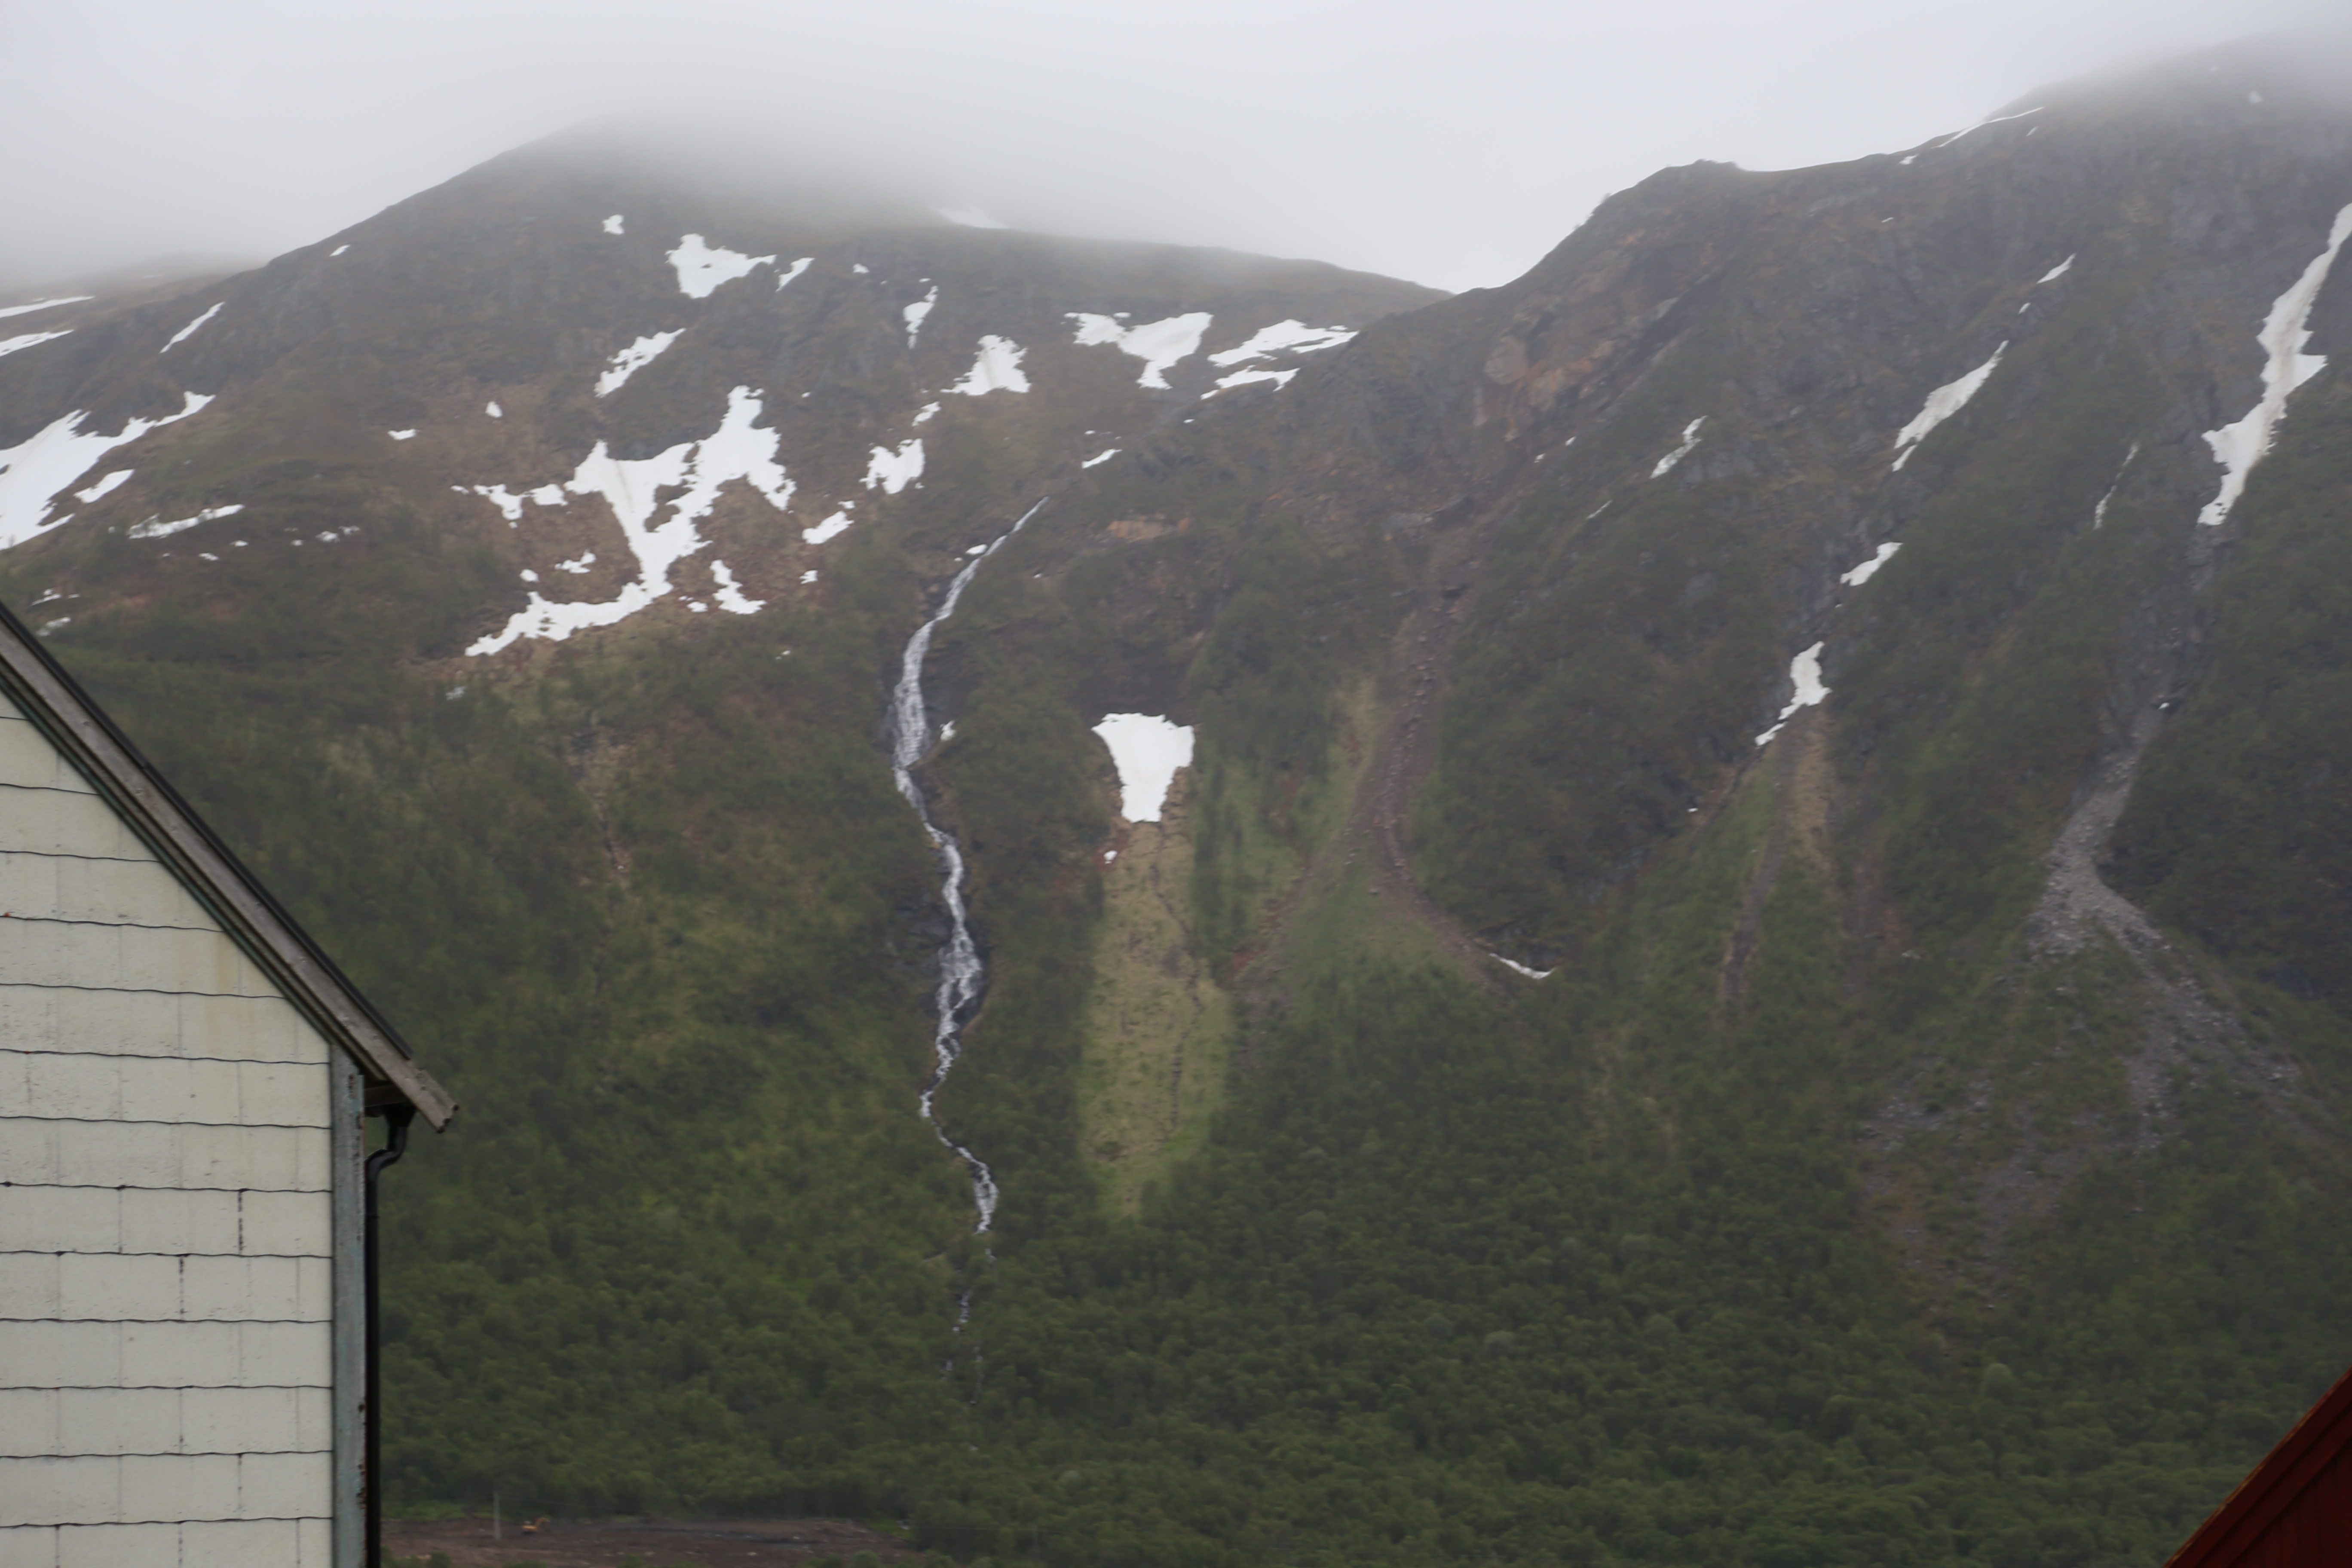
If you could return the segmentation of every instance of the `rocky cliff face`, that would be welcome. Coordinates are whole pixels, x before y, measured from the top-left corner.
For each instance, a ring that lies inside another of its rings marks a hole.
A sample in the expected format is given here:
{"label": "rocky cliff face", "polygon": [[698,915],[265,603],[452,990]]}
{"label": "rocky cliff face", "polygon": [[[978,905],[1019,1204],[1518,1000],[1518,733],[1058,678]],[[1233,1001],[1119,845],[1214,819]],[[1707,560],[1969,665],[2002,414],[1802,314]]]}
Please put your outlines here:
{"label": "rocky cliff face", "polygon": [[[826,190],[719,185],[605,145],[529,149],[269,267],[170,300],[49,306],[72,331],[0,358],[0,583],[416,1036],[475,1121],[415,1175],[402,1321],[404,1474],[418,1498],[527,1484],[553,1504],[902,1509],[940,1550],[1062,1560],[2082,1561],[2160,1552],[2342,1361],[2346,889],[2341,598],[2352,118],[2307,64],[2246,48],[2038,96],[1910,152],[1777,174],[1700,163],[1623,192],[1515,284],[1455,298],[1310,264],[965,229]],[[908,776],[961,855],[985,994],[952,1019],[961,1058],[935,1112],[1003,1185],[994,1230],[975,1239],[969,1176],[918,1121],[948,909],[930,838],[893,785],[885,702],[951,579],[966,585],[916,662],[927,725]],[[1163,715],[1193,739],[1158,820],[1131,820],[1096,726],[1109,713]]]}
{"label": "rocky cliff face", "polygon": [[[1458,953],[1465,935],[1520,973],[1585,969],[1644,904],[1757,790],[1782,799],[1710,989],[1736,999],[1779,868],[1795,850],[1825,884],[1853,986],[1924,984],[1954,999],[2015,963],[2110,942],[2137,956],[2158,1055],[2227,1042],[2225,1076],[2285,1083],[2295,1071],[2185,1000],[2150,968],[2169,941],[2100,879],[2100,861],[2148,887],[2151,836],[2186,909],[2185,860],[2214,883],[2234,833],[2275,812],[2298,812],[2297,843],[2315,840],[2332,763],[2311,763],[2297,797],[2236,795],[2231,826],[2182,822],[2183,742],[2154,750],[2155,784],[2134,796],[2154,742],[2184,701],[2198,733],[2219,573],[2257,595],[2240,542],[2299,470],[2326,485],[2323,376],[2336,302],[2347,148],[2340,104],[2276,58],[2249,51],[2200,58],[2126,83],[2053,89],[1958,136],[1850,165],[1761,176],[1715,165],[1669,172],[1617,198],[1521,280],[1380,323],[1281,408],[1278,455],[1234,486],[1253,515],[1293,518],[1350,571],[1380,560],[1401,584],[1342,679],[1377,677],[1376,761],[1348,820],[1422,921]],[[2231,931],[2264,930],[2273,957],[2335,925],[2233,909]],[[2299,849],[2275,896],[2315,910],[2343,888]],[[2337,963],[2310,946],[2281,973],[2313,995]],[[1215,432],[1157,460],[1172,467],[1233,438]],[[1277,765],[1311,774],[1326,765],[1308,746]]]}

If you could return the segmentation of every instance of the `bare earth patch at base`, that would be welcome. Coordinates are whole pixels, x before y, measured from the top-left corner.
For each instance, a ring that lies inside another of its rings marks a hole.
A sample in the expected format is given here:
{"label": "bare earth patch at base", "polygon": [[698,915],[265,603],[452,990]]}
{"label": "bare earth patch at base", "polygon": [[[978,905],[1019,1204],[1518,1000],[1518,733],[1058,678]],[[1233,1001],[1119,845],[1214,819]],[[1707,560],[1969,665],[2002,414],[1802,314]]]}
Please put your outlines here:
{"label": "bare earth patch at base", "polygon": [[436,1552],[446,1554],[451,1568],[508,1568],[508,1564],[536,1563],[547,1568],[617,1568],[633,1554],[649,1568],[739,1568],[751,1563],[789,1565],[833,1556],[845,1562],[858,1552],[871,1552],[885,1565],[920,1561],[925,1555],[898,1539],[844,1520],[677,1521],[657,1520],[554,1521],[526,1536],[518,1522],[508,1521],[498,1540],[489,1517],[426,1521],[385,1521],[385,1547],[392,1558],[427,1561]]}

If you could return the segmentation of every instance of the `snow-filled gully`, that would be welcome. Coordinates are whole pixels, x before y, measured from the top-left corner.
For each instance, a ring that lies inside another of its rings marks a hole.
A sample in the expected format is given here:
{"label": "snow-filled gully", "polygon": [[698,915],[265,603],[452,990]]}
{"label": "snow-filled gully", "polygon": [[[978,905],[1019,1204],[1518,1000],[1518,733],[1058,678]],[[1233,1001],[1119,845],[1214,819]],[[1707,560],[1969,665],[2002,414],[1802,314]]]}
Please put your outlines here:
{"label": "snow-filled gully", "polygon": [[2290,395],[2326,367],[2326,357],[2305,352],[2313,333],[2308,321],[2338,256],[2352,235],[2352,204],[2336,214],[2325,248],[2273,303],[2257,336],[2264,355],[2262,395],[2243,418],[2204,436],[2224,474],[2218,494],[2201,510],[2198,521],[2210,527],[2222,523],[2242,493],[2250,469],[2268,452]]}
{"label": "snow-filled gully", "polygon": [[986,972],[971,932],[964,894],[965,865],[958,842],[932,821],[911,770],[931,743],[931,731],[921,687],[922,668],[936,629],[954,613],[958,601],[981,566],[1036,514],[1042,500],[956,574],[937,613],[913,634],[905,648],[887,723],[894,779],[900,794],[916,811],[944,867],[943,899],[952,921],[950,936],[940,951],[932,1070],[919,1096],[919,1113],[941,1143],[963,1162],[972,1175],[978,1234],[991,1230],[998,1202],[998,1187],[989,1165],[969,1148],[951,1138],[940,1124],[934,1101],[961,1052],[961,1031],[982,994]]}

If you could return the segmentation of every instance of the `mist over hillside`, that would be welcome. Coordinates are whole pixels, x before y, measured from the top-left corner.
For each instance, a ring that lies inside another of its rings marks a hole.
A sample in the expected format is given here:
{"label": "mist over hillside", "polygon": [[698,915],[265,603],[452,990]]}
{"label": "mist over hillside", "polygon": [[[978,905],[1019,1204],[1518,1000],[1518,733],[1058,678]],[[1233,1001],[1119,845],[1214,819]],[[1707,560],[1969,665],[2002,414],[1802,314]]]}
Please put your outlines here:
{"label": "mist over hillside", "polygon": [[2343,1099],[2352,1082],[2346,507],[2352,502],[2352,106],[2312,55],[2247,45],[2031,94],[1957,135],[1845,163],[1769,174],[1691,163],[1616,195],[1515,282],[1457,295],[1319,263],[981,227],[842,167],[749,168],[606,126],[519,149],[265,266],[181,282],[97,280],[0,321],[0,592],[405,1031],[466,1110],[388,1188],[389,1461],[399,1502],[570,1512],[830,1513],[899,1524],[922,1549],[999,1563],[2073,1563],[2161,1560],[2352,1356]]}

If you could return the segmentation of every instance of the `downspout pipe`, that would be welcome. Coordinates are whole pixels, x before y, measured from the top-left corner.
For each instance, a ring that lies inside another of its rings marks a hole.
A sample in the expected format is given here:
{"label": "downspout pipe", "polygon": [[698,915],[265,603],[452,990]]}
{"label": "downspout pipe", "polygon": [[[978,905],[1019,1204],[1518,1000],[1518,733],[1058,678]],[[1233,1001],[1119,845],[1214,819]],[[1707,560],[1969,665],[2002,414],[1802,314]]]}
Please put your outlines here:
{"label": "downspout pipe", "polygon": [[364,1568],[383,1568],[381,1459],[382,1401],[379,1265],[378,1181],[382,1172],[404,1157],[415,1108],[403,1104],[383,1108],[387,1131],[386,1145],[367,1156],[363,1163],[364,1222],[364,1278],[363,1467],[362,1483]]}

